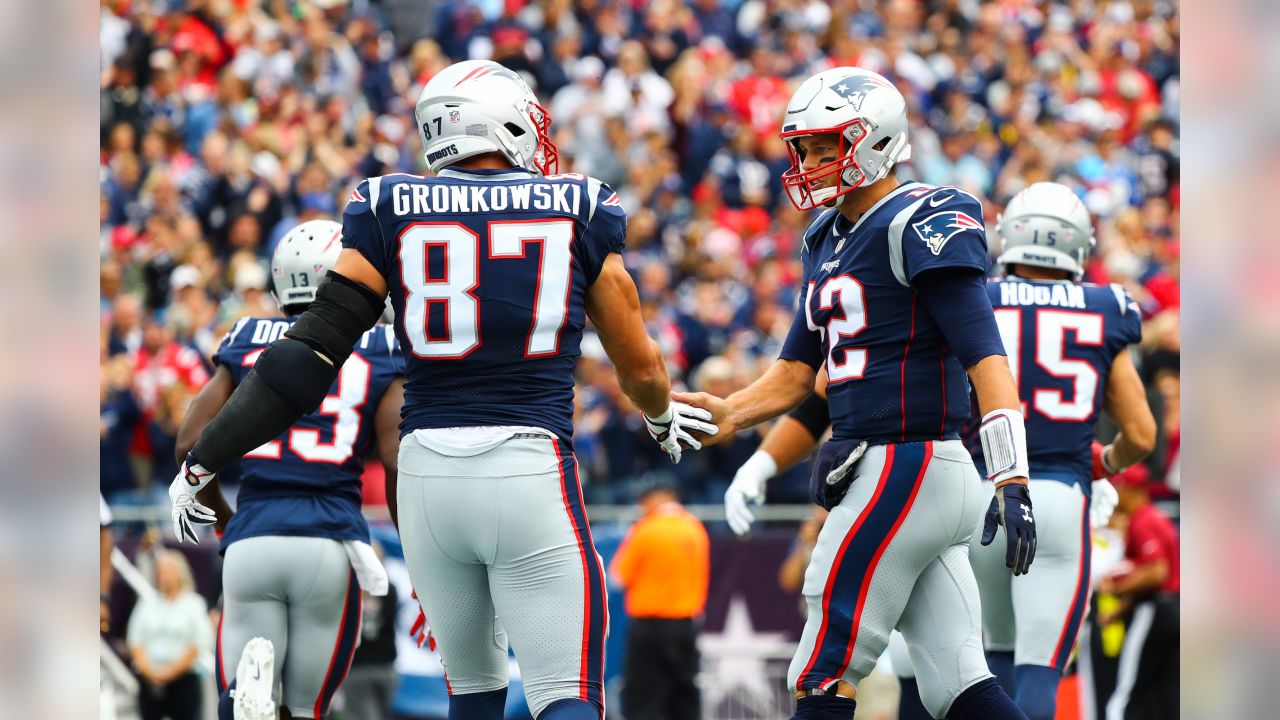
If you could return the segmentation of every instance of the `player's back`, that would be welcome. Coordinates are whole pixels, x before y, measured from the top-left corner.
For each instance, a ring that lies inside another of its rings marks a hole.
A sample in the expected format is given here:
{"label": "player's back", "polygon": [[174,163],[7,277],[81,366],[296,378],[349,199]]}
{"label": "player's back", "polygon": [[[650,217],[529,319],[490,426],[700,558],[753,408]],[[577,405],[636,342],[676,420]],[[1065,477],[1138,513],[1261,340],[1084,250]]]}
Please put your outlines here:
{"label": "player's back", "polygon": [[1077,483],[1089,492],[1092,464],[1090,448],[1111,367],[1116,355],[1141,339],[1141,317],[1137,305],[1119,285],[1105,286],[1065,281],[1029,280],[1013,276],[989,284],[988,291],[1024,407],[1031,477]]}
{"label": "player's back", "polygon": [[572,433],[573,375],[585,321],[586,289],[595,281],[608,254],[622,250],[627,220],[615,193],[597,180],[574,174],[540,177],[521,170],[444,170],[430,178],[399,174],[367,179],[356,188],[343,214],[343,247],[356,249],[386,277],[408,370],[401,432],[427,428],[478,426],[528,426],[544,428],[569,443]]}
{"label": "player's back", "polygon": [[[237,499],[237,509],[223,536],[223,548],[235,540],[260,535],[291,535],[368,540],[368,529],[361,513],[361,477],[366,453],[375,435],[375,417],[380,400],[395,378],[404,374],[404,363],[390,326],[378,325],[366,332],[356,344],[318,410],[303,416],[289,429],[275,439],[246,454],[241,462],[242,484]],[[235,324],[214,355],[214,363],[227,368],[237,386],[245,378],[263,350],[291,326],[295,318],[244,318]]]}

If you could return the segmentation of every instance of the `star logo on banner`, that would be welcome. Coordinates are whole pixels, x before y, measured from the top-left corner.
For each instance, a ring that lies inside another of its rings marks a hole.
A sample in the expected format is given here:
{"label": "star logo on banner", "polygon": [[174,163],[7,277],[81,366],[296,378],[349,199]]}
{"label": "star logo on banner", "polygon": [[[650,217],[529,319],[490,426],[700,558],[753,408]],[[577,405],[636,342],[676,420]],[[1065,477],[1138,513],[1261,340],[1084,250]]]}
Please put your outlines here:
{"label": "star logo on banner", "polygon": [[704,658],[704,667],[711,677],[706,687],[704,698],[707,707],[716,708],[725,698],[735,698],[749,706],[771,707],[777,691],[778,679],[767,672],[767,661],[772,658],[789,657],[794,651],[794,644],[787,641],[784,632],[757,632],[751,621],[750,612],[742,595],[735,595],[730,600],[724,626],[720,633],[704,633],[699,639],[699,648]]}

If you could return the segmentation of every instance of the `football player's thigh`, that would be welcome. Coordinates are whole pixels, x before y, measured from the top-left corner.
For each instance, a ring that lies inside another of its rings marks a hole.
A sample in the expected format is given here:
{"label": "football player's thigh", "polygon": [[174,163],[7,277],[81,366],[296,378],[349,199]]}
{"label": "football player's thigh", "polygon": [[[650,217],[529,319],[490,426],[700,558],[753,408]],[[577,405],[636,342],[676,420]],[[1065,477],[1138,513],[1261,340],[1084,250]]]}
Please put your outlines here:
{"label": "football player's thigh", "polygon": [[282,574],[277,560],[259,551],[265,546],[270,546],[273,538],[253,537],[234,542],[227,548],[223,562],[223,606],[218,629],[216,681],[221,692],[233,681],[244,646],[255,637],[262,637],[272,642],[274,653],[274,686],[278,686],[281,677],[282,661],[288,653],[288,610],[285,592],[286,579]]}
{"label": "football player's thigh", "polygon": [[405,560],[413,586],[424,609],[454,695],[498,690],[508,684],[508,664],[506,638],[495,616],[485,559],[476,554],[477,545],[492,548],[496,537],[497,479],[489,477],[430,475],[432,469],[447,472],[457,469],[473,458],[446,458],[416,444],[403,443],[401,447],[398,489],[399,528]]}
{"label": "football player's thigh", "polygon": [[320,538],[281,538],[281,547],[272,550],[290,561],[289,610],[290,653],[283,661],[283,703],[295,718],[324,718],[338,688],[345,678],[359,638],[362,600],[359,586],[341,543],[335,540]]}
{"label": "football player's thigh", "polygon": [[[974,574],[980,590],[984,644],[987,650],[999,652],[1014,652],[1016,639],[1015,618],[1012,596],[1012,571],[1005,566],[1006,546],[1003,529],[998,529],[996,537],[990,545],[982,546],[979,541],[983,529],[979,526],[970,544],[969,555]],[[983,481],[982,486],[987,492],[987,504],[994,484]],[[1040,508],[1037,502],[1037,521]],[[1040,558],[1037,552],[1036,569]]]}
{"label": "football player's thigh", "polygon": [[1015,663],[1019,665],[1036,665],[1064,669],[1069,658],[1087,607],[1090,573],[1090,532],[1088,524],[1087,499],[1079,486],[1050,480],[1033,480],[1030,490],[1035,506],[1037,529],[1037,549],[1031,573],[1012,579],[1012,597],[1017,623]]}
{"label": "football player's thigh", "polygon": [[959,543],[946,548],[920,575],[898,625],[906,639],[924,707],[935,717],[942,717],[955,699],[964,689],[990,676],[982,646],[980,601],[977,586],[968,557],[968,544]]}
{"label": "football player's thigh", "polygon": [[[500,493],[504,502],[499,542],[490,575],[493,600],[519,662],[527,700],[534,717],[556,699],[578,698],[603,708],[603,647],[608,625],[604,570],[593,544],[579,490],[575,459],[563,451],[549,471],[503,478]],[[511,441],[506,446],[511,455],[510,467],[547,469],[537,455],[552,450],[548,443],[537,441]]]}
{"label": "football player's thigh", "polygon": [[946,520],[955,504],[937,495],[952,493],[945,486],[950,471],[935,471],[929,444],[917,443],[871,448],[856,470],[857,476],[841,503],[833,509],[819,534],[805,577],[803,592],[808,608],[807,622],[787,676],[791,688],[825,688],[840,678],[855,685],[873,669],[913,589],[917,576],[950,541],[959,520]]}

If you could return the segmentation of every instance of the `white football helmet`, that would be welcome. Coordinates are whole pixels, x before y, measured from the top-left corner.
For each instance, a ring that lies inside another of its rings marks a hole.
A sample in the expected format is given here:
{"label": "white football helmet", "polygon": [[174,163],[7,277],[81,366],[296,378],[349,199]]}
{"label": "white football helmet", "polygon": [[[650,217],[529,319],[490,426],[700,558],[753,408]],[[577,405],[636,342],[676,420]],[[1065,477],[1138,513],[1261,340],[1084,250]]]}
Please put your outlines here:
{"label": "white football helmet", "polygon": [[342,249],[341,236],[342,227],[340,223],[330,220],[317,219],[301,223],[285,234],[278,244],[272,257],[271,266],[274,296],[278,305],[283,309],[289,306],[306,305],[314,301],[317,288],[326,273],[333,265]]}
{"label": "white football helmet", "polygon": [[[852,190],[882,180],[896,163],[910,159],[911,149],[907,136],[906,100],[893,84],[877,73],[856,67],[836,67],[811,76],[799,88],[788,103],[780,136],[788,145],[792,167],[782,175],[783,186],[794,205],[803,211],[827,204],[838,205],[844,195]],[[806,172],[801,169],[802,159],[797,137],[837,132],[840,139],[836,159]],[[838,173],[837,182],[829,187],[814,187],[815,183]]]}
{"label": "white football helmet", "polygon": [[416,106],[415,116],[427,163],[433,172],[460,160],[487,152],[499,152],[515,166],[542,175],[554,174],[558,168],[558,151],[549,136],[551,117],[522,78],[515,72],[491,60],[469,60],[451,65],[434,76],[423,89]]}
{"label": "white football helmet", "polygon": [[1088,209],[1068,186],[1052,182],[1040,182],[1031,185],[1016,194],[997,218],[996,228],[1002,239],[1002,254],[996,259],[1000,265],[1017,264],[1069,271],[1076,280],[1083,274],[1085,261],[1096,243]]}

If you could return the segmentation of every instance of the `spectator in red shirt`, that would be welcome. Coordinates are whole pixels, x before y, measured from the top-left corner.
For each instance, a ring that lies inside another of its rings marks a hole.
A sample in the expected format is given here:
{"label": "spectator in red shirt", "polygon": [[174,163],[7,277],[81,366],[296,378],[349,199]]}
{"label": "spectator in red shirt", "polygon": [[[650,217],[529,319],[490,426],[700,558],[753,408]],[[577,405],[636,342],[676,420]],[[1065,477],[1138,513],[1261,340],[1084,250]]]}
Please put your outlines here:
{"label": "spectator in red shirt", "polygon": [[751,71],[732,85],[728,104],[751,128],[761,139],[777,132],[777,126],[789,99],[786,81],[775,72],[777,61],[775,53],[766,47],[758,47],[751,53]]}
{"label": "spectator in red shirt", "polygon": [[162,441],[164,432],[158,436],[152,432],[158,419],[163,420],[175,412],[181,416],[174,406],[176,393],[186,397],[199,391],[211,377],[204,360],[196,350],[174,341],[173,331],[154,318],[148,318],[143,325],[142,343],[133,357],[135,391],[142,411],[141,420],[136,426],[132,449],[134,454],[148,459],[151,469],[144,476],[161,479],[176,472],[171,448],[156,446],[169,444]]}
{"label": "spectator in red shirt", "polygon": [[[1180,565],[1178,531],[1170,519],[1151,502],[1148,490],[1151,475],[1140,463],[1111,479],[1119,494],[1117,513],[1127,525],[1125,533],[1125,562],[1119,570],[1101,581],[1099,591],[1120,596],[1123,612],[1130,616],[1120,657],[1116,688],[1106,706],[1106,720],[1141,720],[1179,717],[1179,615]],[[1104,625],[1111,620],[1103,617],[1099,623]]]}

